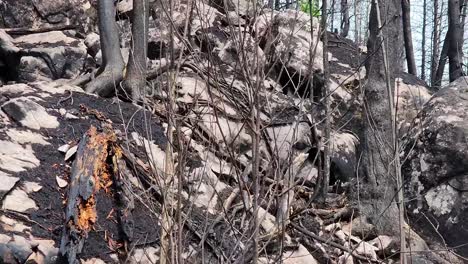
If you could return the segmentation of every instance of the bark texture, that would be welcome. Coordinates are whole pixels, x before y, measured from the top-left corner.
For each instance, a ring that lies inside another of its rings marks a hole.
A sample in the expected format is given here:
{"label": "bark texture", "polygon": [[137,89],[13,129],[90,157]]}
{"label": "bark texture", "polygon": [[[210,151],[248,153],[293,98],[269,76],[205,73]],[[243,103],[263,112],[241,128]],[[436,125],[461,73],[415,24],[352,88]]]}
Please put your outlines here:
{"label": "bark texture", "polygon": [[439,12],[439,7],[438,0],[434,0],[433,5],[433,27],[432,46],[431,67],[431,86],[434,87],[436,86],[436,74],[438,66],[439,56],[440,44],[440,32],[439,27],[440,23]]}
{"label": "bark texture", "polygon": [[99,30],[102,55],[102,64],[97,73],[97,77],[86,86],[86,91],[99,94],[101,96],[107,97],[113,95],[115,91],[115,89],[123,78],[124,63],[120,49],[120,46],[118,29],[115,19],[116,11],[113,0],[99,0],[98,3]]}
{"label": "bark texture", "polygon": [[[399,230],[398,210],[393,200],[395,196],[396,187],[395,172],[392,168],[393,155],[391,114],[388,109],[390,99],[393,95],[388,95],[385,72],[384,57],[382,48],[385,44],[386,49],[391,90],[394,90],[395,74],[400,64],[400,49],[402,41],[400,32],[401,28],[401,0],[379,0],[380,12],[383,28],[379,30],[376,4],[376,0],[373,0],[371,8],[369,24],[370,34],[367,45],[369,54],[373,54],[366,63],[366,67],[368,75],[368,82],[365,88],[365,114],[362,151],[363,156],[362,169],[366,177],[368,190],[363,195],[361,191],[362,213],[368,216],[380,231],[395,235]],[[380,33],[385,41],[382,45],[380,40]]]}
{"label": "bark texture", "polygon": [[426,26],[427,12],[426,3],[427,5],[427,0],[424,0],[423,5],[423,20],[422,37],[421,50],[422,54],[421,65],[421,79],[425,81],[426,77]]}
{"label": "bark texture", "polygon": [[129,55],[127,70],[124,82],[123,83],[123,88],[128,97],[132,98],[133,101],[137,101],[141,98],[146,82],[146,69],[148,33],[149,15],[149,0],[133,0],[132,31],[131,49]]}
{"label": "bark texture", "polygon": [[408,0],[402,0],[402,14],[404,42],[405,48],[406,57],[408,73],[409,73],[416,76],[417,74],[416,62],[415,61],[413,44],[412,40],[410,12],[410,1]]}
{"label": "bark texture", "polygon": [[341,36],[343,37],[347,37],[349,33],[350,23],[349,16],[349,12],[348,1],[346,0],[341,0],[341,23]]}
{"label": "bark texture", "polygon": [[463,52],[463,38],[464,34],[461,16],[461,9],[463,9],[463,1],[457,0],[448,0],[448,20],[449,24],[447,36],[448,41],[449,45],[448,51],[449,63],[449,78],[450,82],[454,81],[460,77],[465,75],[462,68]]}

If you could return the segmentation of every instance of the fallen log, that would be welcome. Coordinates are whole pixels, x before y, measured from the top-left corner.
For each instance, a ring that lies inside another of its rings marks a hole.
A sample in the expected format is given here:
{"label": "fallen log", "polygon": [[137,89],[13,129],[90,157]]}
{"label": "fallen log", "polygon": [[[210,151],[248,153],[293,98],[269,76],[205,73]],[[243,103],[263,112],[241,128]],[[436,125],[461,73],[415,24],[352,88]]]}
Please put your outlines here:
{"label": "fallen log", "polygon": [[92,228],[97,219],[96,208],[96,194],[100,188],[108,186],[104,181],[109,179],[106,161],[108,157],[108,151],[109,143],[115,140],[115,135],[111,132],[98,132],[96,128],[92,126],[85,134],[81,140],[77,151],[76,158],[73,164],[70,177],[70,186],[67,203],[65,211],[65,221],[61,239],[59,254],[60,263],[68,263],[73,264],[78,263],[76,256],[81,252],[88,233]]}

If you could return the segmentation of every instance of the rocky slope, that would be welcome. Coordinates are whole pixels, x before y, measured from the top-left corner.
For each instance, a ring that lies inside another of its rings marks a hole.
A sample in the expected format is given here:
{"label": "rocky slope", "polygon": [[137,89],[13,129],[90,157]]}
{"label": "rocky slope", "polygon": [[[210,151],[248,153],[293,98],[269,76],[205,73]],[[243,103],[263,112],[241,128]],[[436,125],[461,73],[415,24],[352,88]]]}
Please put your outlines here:
{"label": "rocky slope", "polygon": [[[188,263],[243,263],[252,261],[251,220],[255,214],[260,222],[260,263],[275,263],[282,259],[283,263],[392,263],[398,261],[398,243],[395,237],[377,233],[374,226],[359,211],[359,204],[350,198],[348,186],[359,184],[356,174],[361,117],[362,96],[359,90],[365,80],[364,60],[367,55],[351,41],[330,34],[331,95],[332,103],[332,184],[326,208],[309,203],[316,186],[318,167],[315,161],[318,148],[313,133],[320,135],[324,124],[313,125],[322,117],[321,96],[322,42],[317,38],[318,23],[303,13],[264,10],[253,13],[242,4],[234,3],[227,10],[220,3],[195,1],[190,19],[190,29],[186,37],[170,34],[170,25],[183,30],[189,8],[184,1],[177,2],[171,19],[166,16],[160,2],[153,2],[149,43],[149,68],[146,104],[142,107],[113,98],[107,99],[84,93],[80,87],[100,63],[99,37],[95,31],[94,3],[85,1],[35,1],[33,7],[22,1],[2,1],[4,30],[0,30],[2,85],[0,89],[0,202],[0,256],[5,263],[53,263],[61,254],[78,263],[156,263],[160,254],[161,204],[168,193],[179,197],[181,214],[182,258]],[[463,220],[466,216],[466,117],[466,82],[460,80],[431,97],[423,82],[402,73],[397,80],[399,107],[398,119],[401,135],[405,135],[404,168],[408,201],[408,237],[413,263],[463,263],[461,256],[468,257]],[[171,74],[166,66],[171,43],[184,55],[176,80],[175,112],[178,124],[173,148],[177,171],[166,190],[161,183],[170,162],[165,152],[167,147],[167,89]],[[259,208],[256,212],[251,205],[254,180],[251,170],[253,151],[252,131],[249,119],[249,92],[258,77],[244,75],[260,67],[267,73],[261,81],[259,114],[263,129],[259,144],[261,182]],[[128,54],[129,28],[128,16],[131,5],[125,1],[118,3],[123,55]],[[300,98],[309,95],[308,81],[314,76],[314,104]],[[310,43],[315,43],[315,59],[310,61]],[[75,186],[79,186],[80,199],[74,199]],[[282,220],[288,217],[287,228],[282,229]],[[87,151],[99,154],[86,156]]]}

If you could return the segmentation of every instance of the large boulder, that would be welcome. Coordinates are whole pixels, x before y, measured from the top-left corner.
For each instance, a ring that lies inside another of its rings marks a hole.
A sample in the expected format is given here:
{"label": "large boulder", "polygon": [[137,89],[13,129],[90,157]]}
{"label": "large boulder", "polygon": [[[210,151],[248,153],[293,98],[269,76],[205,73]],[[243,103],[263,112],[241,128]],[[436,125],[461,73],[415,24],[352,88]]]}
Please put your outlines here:
{"label": "large boulder", "polygon": [[22,57],[19,65],[18,74],[19,81],[23,81],[52,80],[61,78],[65,78],[69,79],[74,78],[80,73],[83,68],[87,54],[87,49],[83,40],[66,34],[61,31],[50,31],[52,32],[39,33],[22,36],[14,39],[14,43],[21,49],[29,51],[27,56]]}
{"label": "large boulder", "polygon": [[[319,24],[316,18],[311,19],[309,15],[305,13],[292,10],[286,10],[288,11],[273,13],[273,19],[270,18],[272,14],[264,14],[256,21],[255,28],[262,41],[262,47],[269,58],[269,62],[273,64],[279,68],[280,80],[283,85],[294,86],[294,89],[304,90],[308,90],[308,79],[314,71],[319,72],[323,69],[322,48],[322,43],[318,37],[319,33],[318,26]],[[311,50],[314,55],[314,58],[311,62],[310,57]]]}
{"label": "large boulder", "polygon": [[96,21],[96,12],[89,0],[6,0],[2,0],[0,3],[0,12],[2,15],[0,19],[0,27],[13,28],[40,28],[53,26],[74,25],[78,25],[83,30],[87,31],[92,29]]}
{"label": "large boulder", "polygon": [[431,97],[431,93],[427,86],[423,81],[412,75],[405,73],[401,73],[399,77],[395,81],[395,88],[397,92],[395,94],[395,98],[398,108],[396,117],[398,126],[400,131],[400,135],[405,134],[411,126],[411,124],[418,114],[422,109],[424,105]]}
{"label": "large boulder", "polygon": [[408,213],[413,216],[411,223],[423,231],[424,235],[431,237],[430,241],[437,241],[450,247],[456,247],[456,251],[464,257],[468,257],[468,246],[465,241],[468,234],[468,223],[464,220],[468,219],[468,83],[468,79],[461,78],[435,94],[433,98],[426,104],[415,120],[405,142],[403,173],[406,183],[405,187]]}

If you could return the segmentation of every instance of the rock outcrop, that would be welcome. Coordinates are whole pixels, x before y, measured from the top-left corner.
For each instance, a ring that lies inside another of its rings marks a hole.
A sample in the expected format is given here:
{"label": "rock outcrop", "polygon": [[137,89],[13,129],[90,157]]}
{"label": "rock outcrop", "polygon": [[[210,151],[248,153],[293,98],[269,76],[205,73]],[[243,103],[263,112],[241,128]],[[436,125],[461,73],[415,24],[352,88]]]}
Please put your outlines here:
{"label": "rock outcrop", "polygon": [[[178,224],[173,236],[182,236],[180,254],[186,263],[249,263],[253,257],[253,218],[258,220],[260,263],[336,263],[385,262],[398,261],[398,244],[396,238],[376,233],[376,228],[348,198],[349,180],[354,179],[359,161],[359,139],[363,105],[361,87],[366,74],[362,64],[367,54],[351,41],[330,33],[328,58],[331,66],[330,95],[325,95],[323,89],[323,45],[319,36],[318,21],[301,12],[251,9],[251,1],[177,1],[169,20],[163,1],[151,1],[147,81],[145,104],[138,106],[115,98],[107,99],[84,93],[76,84],[84,84],[101,62],[99,35],[95,31],[94,0],[33,1],[33,8],[23,0],[0,2],[3,26],[11,28],[0,32],[0,69],[10,69],[1,72],[0,103],[0,263],[53,263],[56,259],[84,263],[157,263],[161,254],[161,211],[169,205],[176,211],[172,219]],[[401,136],[408,131],[405,170],[410,213],[417,218],[422,213],[444,224],[440,231],[449,246],[455,247],[466,233],[453,231],[466,219],[466,134],[466,88],[461,80],[440,92],[426,104],[431,96],[423,82],[402,73],[397,80],[399,108],[398,119]],[[323,96],[330,96],[332,108],[331,163],[331,183],[325,208],[310,206],[319,186],[323,148],[318,142],[323,136]],[[131,1],[120,1],[117,5],[122,51],[126,60],[129,51]],[[423,251],[441,248],[422,239],[435,237],[430,226],[419,220],[416,224],[422,236],[408,228],[412,250]],[[448,254],[414,254],[413,261],[461,263]],[[168,67],[171,44],[178,59],[178,73]],[[173,131],[168,131],[169,119],[178,124]],[[258,208],[253,206],[255,190],[259,193]],[[251,172],[258,156],[259,172]],[[172,97],[167,87],[174,88]],[[467,248],[459,247],[460,255]]]}
{"label": "rock outcrop", "polygon": [[441,248],[454,247],[454,251],[465,257],[468,257],[468,249],[466,245],[467,229],[465,220],[468,216],[468,125],[468,79],[461,78],[437,92],[424,107],[415,120],[408,135],[405,144],[403,171],[405,175],[408,212],[412,215],[412,224],[416,225],[432,241],[438,243]]}

